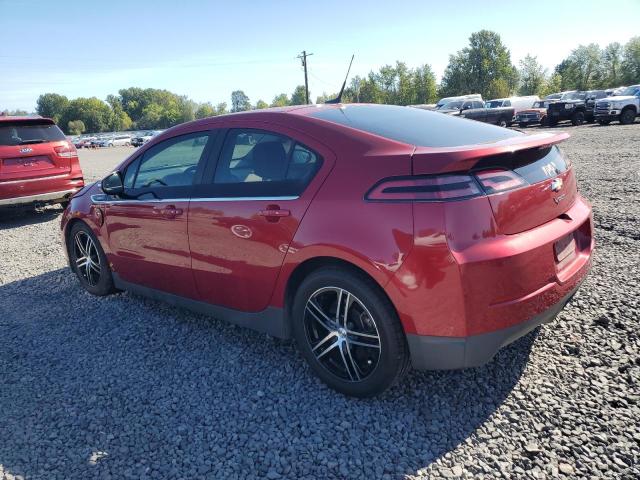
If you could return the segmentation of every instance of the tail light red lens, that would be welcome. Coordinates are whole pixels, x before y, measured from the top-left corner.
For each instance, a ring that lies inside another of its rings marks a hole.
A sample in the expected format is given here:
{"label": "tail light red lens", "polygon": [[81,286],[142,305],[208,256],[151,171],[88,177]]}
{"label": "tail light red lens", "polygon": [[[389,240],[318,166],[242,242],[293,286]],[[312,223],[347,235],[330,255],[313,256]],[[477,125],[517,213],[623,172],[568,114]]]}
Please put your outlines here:
{"label": "tail light red lens", "polygon": [[505,170],[488,170],[477,172],[475,175],[484,190],[488,194],[498,193],[522,187],[528,184],[523,178],[513,171]]}
{"label": "tail light red lens", "polygon": [[77,151],[74,145],[68,142],[64,145],[54,147],[54,150],[58,156],[65,158],[78,157]]}
{"label": "tail light red lens", "polygon": [[366,195],[367,200],[380,201],[448,201],[465,199],[483,195],[477,182],[470,175],[439,175],[435,176],[421,176],[389,178],[378,183]]}

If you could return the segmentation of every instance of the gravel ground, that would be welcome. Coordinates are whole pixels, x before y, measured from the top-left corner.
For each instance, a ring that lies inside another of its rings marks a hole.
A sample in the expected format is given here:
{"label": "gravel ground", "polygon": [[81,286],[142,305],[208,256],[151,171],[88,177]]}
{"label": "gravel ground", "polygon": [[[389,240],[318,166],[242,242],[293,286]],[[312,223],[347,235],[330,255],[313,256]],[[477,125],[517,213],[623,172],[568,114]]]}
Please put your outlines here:
{"label": "gravel ground", "polygon": [[[126,293],[99,299],[84,292],[64,264],[59,237],[59,210],[50,207],[45,213],[3,216],[0,226],[0,478],[82,479],[95,478],[489,478],[640,478],[640,349],[639,332],[640,262],[640,124],[566,128],[573,136],[564,146],[575,164],[582,192],[593,201],[598,247],[591,276],[557,320],[502,350],[491,364],[475,370],[431,373],[411,372],[402,384],[373,400],[354,400],[335,393],[315,379],[291,344]],[[107,171],[130,151],[81,153],[87,178]]]}

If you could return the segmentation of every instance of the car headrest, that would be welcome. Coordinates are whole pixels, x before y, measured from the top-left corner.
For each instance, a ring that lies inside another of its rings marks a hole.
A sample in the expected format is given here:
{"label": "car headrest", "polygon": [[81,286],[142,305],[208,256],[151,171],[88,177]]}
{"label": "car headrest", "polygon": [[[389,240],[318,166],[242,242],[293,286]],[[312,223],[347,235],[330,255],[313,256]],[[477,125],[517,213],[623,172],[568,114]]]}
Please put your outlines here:
{"label": "car headrest", "polygon": [[285,150],[283,146],[280,142],[263,142],[257,144],[253,150],[253,158],[254,172],[264,180],[284,180],[287,168],[287,158]]}

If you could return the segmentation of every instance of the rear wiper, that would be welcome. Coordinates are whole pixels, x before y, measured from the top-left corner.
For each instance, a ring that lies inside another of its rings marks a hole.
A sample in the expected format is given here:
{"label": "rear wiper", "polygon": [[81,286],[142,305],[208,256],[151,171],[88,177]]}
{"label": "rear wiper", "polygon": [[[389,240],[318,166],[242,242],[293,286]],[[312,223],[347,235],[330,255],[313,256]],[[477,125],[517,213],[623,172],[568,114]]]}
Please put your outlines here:
{"label": "rear wiper", "polygon": [[30,140],[24,140],[19,143],[19,145],[43,143],[47,141],[43,139],[32,139]]}

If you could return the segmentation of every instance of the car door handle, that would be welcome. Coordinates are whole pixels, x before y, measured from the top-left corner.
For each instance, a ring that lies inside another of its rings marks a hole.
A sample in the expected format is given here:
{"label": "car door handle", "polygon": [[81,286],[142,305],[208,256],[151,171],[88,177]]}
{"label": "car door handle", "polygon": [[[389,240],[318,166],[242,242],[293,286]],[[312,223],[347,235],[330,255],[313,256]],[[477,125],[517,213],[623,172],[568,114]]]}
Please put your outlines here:
{"label": "car door handle", "polygon": [[267,220],[272,221],[276,221],[280,218],[290,216],[291,214],[290,210],[285,209],[281,209],[278,205],[270,205],[265,209],[260,211],[259,214],[260,216],[267,217]]}
{"label": "car door handle", "polygon": [[183,214],[183,210],[179,208],[177,208],[173,205],[169,205],[161,209],[161,213],[163,217],[172,219]]}

